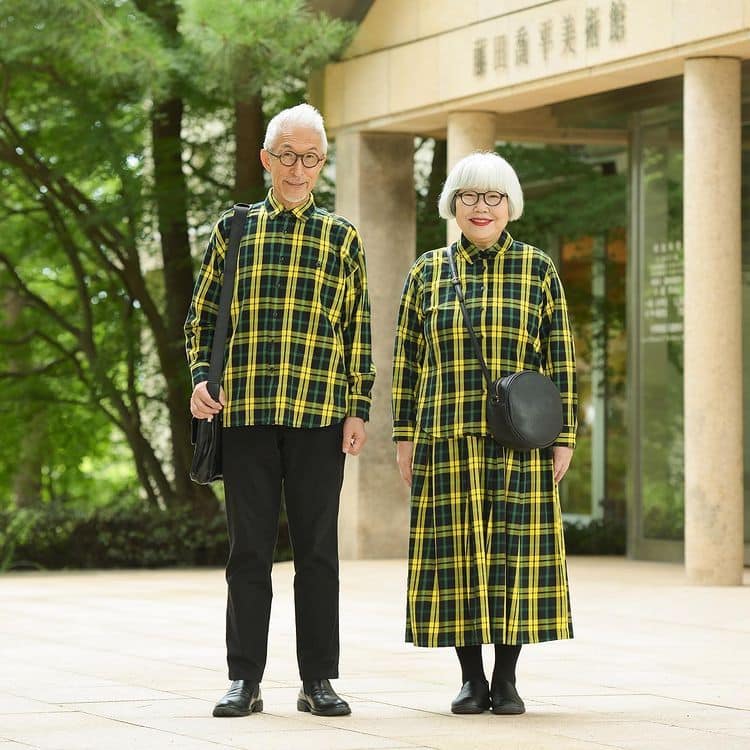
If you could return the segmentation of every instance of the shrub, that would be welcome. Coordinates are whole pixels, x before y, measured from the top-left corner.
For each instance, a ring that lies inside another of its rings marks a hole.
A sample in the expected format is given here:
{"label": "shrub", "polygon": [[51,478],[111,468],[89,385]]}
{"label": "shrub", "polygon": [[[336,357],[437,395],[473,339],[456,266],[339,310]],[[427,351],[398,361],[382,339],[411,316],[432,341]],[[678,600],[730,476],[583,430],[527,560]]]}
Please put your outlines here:
{"label": "shrub", "polygon": [[573,522],[564,521],[565,544],[567,553],[575,555],[621,555],[626,553],[626,526],[623,519],[593,519],[588,522],[577,521]]}
{"label": "shrub", "polygon": [[[33,510],[26,509],[0,512],[0,565],[2,569],[119,568],[152,568],[170,566],[224,566],[228,553],[228,546],[225,517],[222,512],[207,520],[197,518],[186,509],[162,510],[142,506],[106,507],[84,512],[53,503]],[[291,559],[291,554],[285,517],[282,513],[276,555],[277,560]]]}

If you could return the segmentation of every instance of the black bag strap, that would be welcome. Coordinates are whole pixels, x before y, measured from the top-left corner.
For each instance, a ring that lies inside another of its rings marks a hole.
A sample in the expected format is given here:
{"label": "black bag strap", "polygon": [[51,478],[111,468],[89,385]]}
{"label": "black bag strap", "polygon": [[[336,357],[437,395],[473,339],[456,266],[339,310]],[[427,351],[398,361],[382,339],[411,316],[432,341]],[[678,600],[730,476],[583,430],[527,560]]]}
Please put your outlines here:
{"label": "black bag strap", "polygon": [[467,309],[465,304],[463,290],[458,275],[453,252],[453,245],[446,247],[447,256],[449,264],[452,282],[462,311],[463,319],[472,341],[476,355],[478,360],[488,387],[488,392],[494,397],[495,390],[493,386],[493,380],[490,374],[483,356],[481,346],[470,320]]}
{"label": "black bag strap", "polygon": [[220,388],[223,372],[224,357],[229,325],[230,307],[234,291],[234,284],[238,262],[240,240],[244,232],[247,216],[250,204],[236,203],[234,207],[229,243],[225,257],[224,274],[213,340],[208,376],[207,389],[209,394],[215,401],[219,400]]}

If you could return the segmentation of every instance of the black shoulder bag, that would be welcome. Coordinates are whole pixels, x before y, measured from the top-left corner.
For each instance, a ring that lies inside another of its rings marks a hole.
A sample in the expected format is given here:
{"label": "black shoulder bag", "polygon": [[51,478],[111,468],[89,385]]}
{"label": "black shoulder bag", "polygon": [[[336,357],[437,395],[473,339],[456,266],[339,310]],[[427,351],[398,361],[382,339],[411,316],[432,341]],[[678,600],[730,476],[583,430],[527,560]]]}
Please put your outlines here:
{"label": "black shoulder bag", "polygon": [[452,282],[460,304],[465,324],[468,330],[488,388],[487,417],[489,430],[496,441],[506,447],[523,450],[539,449],[552,445],[562,431],[562,404],[559,391],[549,377],[537,371],[523,370],[495,380],[492,379],[482,353],[481,347],[469,318],[451,246],[447,250]]}
{"label": "black shoulder bag", "polygon": [[[234,282],[237,268],[240,242],[245,226],[249,205],[237,203],[234,207],[228,250],[225,258],[224,275],[211,352],[207,386],[208,393],[214,401],[219,401],[224,362],[225,348],[228,331],[230,305],[234,290]],[[193,417],[191,434],[194,452],[189,476],[194,483],[207,484],[222,478],[222,453],[221,446],[223,413],[219,412],[210,421]]]}

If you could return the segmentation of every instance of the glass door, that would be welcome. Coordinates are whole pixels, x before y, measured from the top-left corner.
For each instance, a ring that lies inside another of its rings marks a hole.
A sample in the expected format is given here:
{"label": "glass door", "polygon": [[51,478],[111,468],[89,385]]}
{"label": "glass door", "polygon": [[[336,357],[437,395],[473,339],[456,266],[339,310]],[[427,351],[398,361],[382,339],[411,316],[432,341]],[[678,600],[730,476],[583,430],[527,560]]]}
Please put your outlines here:
{"label": "glass door", "polygon": [[683,275],[682,214],[683,155],[681,111],[664,108],[658,111],[638,114],[633,131],[631,174],[633,261],[631,265],[631,292],[629,297],[630,351],[629,403],[632,439],[629,472],[629,516],[628,551],[632,557],[680,561],[683,557],[684,515],[683,366]]}

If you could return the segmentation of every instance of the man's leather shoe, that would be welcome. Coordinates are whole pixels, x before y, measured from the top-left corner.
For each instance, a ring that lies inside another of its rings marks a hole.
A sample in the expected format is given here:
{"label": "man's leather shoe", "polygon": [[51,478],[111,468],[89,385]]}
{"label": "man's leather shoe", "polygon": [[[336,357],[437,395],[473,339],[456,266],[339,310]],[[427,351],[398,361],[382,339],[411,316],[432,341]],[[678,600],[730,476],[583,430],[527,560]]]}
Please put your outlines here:
{"label": "man's leather shoe", "polygon": [[490,708],[490,697],[489,686],[486,680],[479,680],[475,679],[466,681],[456,697],[451,704],[451,711],[455,714],[478,714],[483,712]]}
{"label": "man's leather shoe", "polygon": [[338,716],[349,715],[351,711],[349,704],[338,696],[333,689],[328,679],[304,681],[297,700],[297,711],[309,712],[314,715],[325,716]]}
{"label": "man's leather shoe", "polygon": [[260,712],[264,709],[259,683],[246,680],[233,680],[229,690],[219,701],[213,709],[213,717],[237,717],[246,716],[255,712]]}
{"label": "man's leather shoe", "polygon": [[492,703],[492,712],[499,715],[519,715],[525,713],[525,706],[523,701],[517,691],[514,683],[506,680],[502,680],[493,684],[491,697]]}

